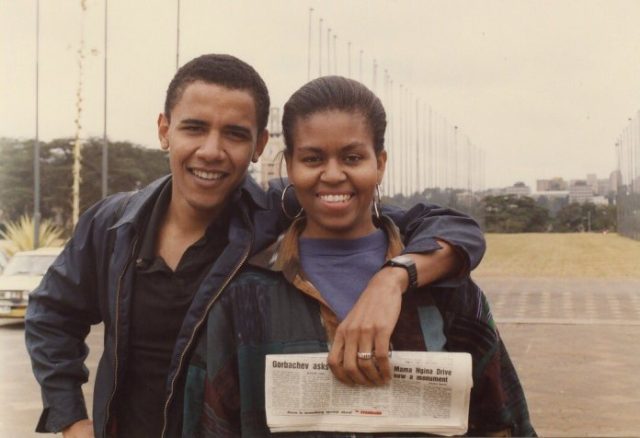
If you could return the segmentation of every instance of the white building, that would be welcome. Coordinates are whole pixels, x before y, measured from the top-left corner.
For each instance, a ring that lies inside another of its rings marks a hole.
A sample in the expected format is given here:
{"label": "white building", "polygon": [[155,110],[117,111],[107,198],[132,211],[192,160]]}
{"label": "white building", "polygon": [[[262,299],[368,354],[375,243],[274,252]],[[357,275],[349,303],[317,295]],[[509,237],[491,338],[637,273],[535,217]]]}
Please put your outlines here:
{"label": "white building", "polygon": [[579,180],[572,183],[569,188],[569,202],[572,203],[576,202],[580,204],[593,201],[593,191],[591,186],[587,184],[587,182],[583,180]]}
{"label": "white building", "polygon": [[504,193],[508,195],[525,196],[530,196],[531,192],[531,189],[523,183],[522,182],[518,182],[513,185],[514,186],[507,187],[504,189]]}
{"label": "white building", "polygon": [[280,134],[272,135],[270,134],[269,140],[259,161],[261,170],[260,173],[259,183],[266,189],[268,184],[268,181],[274,178],[286,177],[286,167],[284,163],[283,151],[285,147],[283,138]]}

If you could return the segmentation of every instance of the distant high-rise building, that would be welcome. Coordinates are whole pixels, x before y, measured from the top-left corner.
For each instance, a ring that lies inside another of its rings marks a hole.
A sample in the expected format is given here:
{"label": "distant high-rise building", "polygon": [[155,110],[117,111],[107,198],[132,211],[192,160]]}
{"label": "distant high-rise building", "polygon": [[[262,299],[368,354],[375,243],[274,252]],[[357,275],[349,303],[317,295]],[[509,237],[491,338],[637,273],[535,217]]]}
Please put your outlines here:
{"label": "distant high-rise building", "polygon": [[555,177],[550,179],[540,179],[536,181],[536,189],[538,192],[545,191],[562,191],[568,189],[568,184],[563,178],[559,177]]}
{"label": "distant high-rise building", "polygon": [[286,177],[286,168],[282,154],[285,148],[283,137],[278,134],[274,135],[270,134],[270,138],[260,159],[261,172],[259,181],[262,187],[266,189],[268,185],[268,181],[274,178]]}
{"label": "distant high-rise building", "polygon": [[609,183],[610,189],[613,193],[617,193],[618,192],[618,188],[621,183],[621,174],[620,170],[615,170],[610,173],[609,179]]}
{"label": "distant high-rise building", "polygon": [[592,173],[586,175],[586,181],[587,185],[591,187],[593,195],[594,194],[596,194],[598,190],[598,182],[597,175]]}
{"label": "distant high-rise building", "polygon": [[269,139],[261,156],[259,161],[260,171],[260,177],[255,179],[260,183],[262,187],[266,189],[268,185],[268,181],[274,178],[286,177],[286,168],[282,154],[285,148],[282,133],[280,108],[276,107],[270,108],[268,125],[269,129]]}
{"label": "distant high-rise building", "polygon": [[592,187],[588,184],[586,180],[576,180],[572,182],[569,188],[569,202],[572,203],[576,202],[579,203],[592,202],[593,198],[593,192]]}
{"label": "distant high-rise building", "polygon": [[524,196],[529,196],[531,193],[531,189],[522,182],[516,182],[513,186],[507,187],[504,190],[505,194],[509,195]]}

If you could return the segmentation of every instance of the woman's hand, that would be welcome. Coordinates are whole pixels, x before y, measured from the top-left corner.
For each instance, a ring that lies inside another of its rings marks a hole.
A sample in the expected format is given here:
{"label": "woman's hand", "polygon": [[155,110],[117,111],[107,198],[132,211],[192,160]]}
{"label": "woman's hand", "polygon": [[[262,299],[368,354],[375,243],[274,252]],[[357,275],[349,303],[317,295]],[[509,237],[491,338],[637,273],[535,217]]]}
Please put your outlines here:
{"label": "woman's hand", "polygon": [[[345,384],[382,385],[391,379],[391,368],[389,360],[389,342],[399,316],[401,307],[402,295],[408,284],[408,275],[403,268],[385,268],[374,275],[354,306],[337,328],[328,359],[328,363],[334,375]],[[372,357],[368,359],[357,358],[357,353],[372,353]]]}
{"label": "woman's hand", "polygon": [[[403,292],[407,289],[409,282],[408,274],[403,267],[386,267],[374,275],[354,306],[343,321],[338,326],[328,358],[328,363],[335,377],[346,384],[379,385],[386,383],[391,379],[391,367],[389,359],[390,339],[399,317]],[[466,263],[464,257],[456,252],[450,244],[438,239],[441,249],[433,252],[422,254],[408,254],[416,264],[418,277],[417,282],[420,287],[449,276],[460,275],[464,272]],[[370,359],[357,358],[357,353],[372,353]]]}

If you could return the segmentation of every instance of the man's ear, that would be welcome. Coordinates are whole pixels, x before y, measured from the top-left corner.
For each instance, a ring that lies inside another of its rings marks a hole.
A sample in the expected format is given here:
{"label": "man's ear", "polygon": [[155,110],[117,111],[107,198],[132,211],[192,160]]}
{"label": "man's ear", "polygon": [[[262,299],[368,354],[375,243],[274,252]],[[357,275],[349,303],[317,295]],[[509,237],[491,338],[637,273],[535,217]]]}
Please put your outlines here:
{"label": "man's ear", "polygon": [[263,152],[269,139],[269,133],[267,129],[264,129],[258,136],[256,143],[256,146],[253,153],[252,158],[252,162],[256,163]]}
{"label": "man's ear", "polygon": [[158,116],[157,120],[158,132],[158,137],[160,141],[161,147],[164,151],[169,149],[169,144],[167,136],[169,128],[169,121],[165,115],[162,111]]}
{"label": "man's ear", "polygon": [[387,153],[385,149],[378,154],[376,158],[377,162],[377,180],[378,184],[381,184],[385,172],[387,159]]}

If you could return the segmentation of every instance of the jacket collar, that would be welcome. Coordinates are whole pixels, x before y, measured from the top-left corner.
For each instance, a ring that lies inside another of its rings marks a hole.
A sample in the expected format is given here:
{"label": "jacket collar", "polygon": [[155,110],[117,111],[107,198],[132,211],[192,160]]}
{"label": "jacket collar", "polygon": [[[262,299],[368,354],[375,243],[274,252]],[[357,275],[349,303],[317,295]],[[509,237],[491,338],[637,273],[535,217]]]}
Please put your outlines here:
{"label": "jacket collar", "polygon": [[[304,216],[293,221],[290,227],[282,236],[277,252],[277,256],[274,267],[274,270],[282,271],[285,276],[290,281],[297,275],[303,275],[299,261],[298,241],[306,225],[306,220]],[[404,247],[399,232],[397,228],[390,218],[384,215],[380,217],[379,224],[380,228],[385,232],[389,241],[389,246],[387,251],[386,258],[391,258],[401,253]]]}
{"label": "jacket collar", "polygon": [[[123,202],[128,202],[125,210],[118,221],[114,224],[112,228],[116,228],[127,223],[138,225],[142,223],[144,214],[155,201],[163,189],[171,180],[171,175],[166,175],[154,181],[140,190],[132,193],[129,200]],[[252,177],[247,176],[239,187],[235,191],[232,195],[231,202],[243,205],[242,199],[250,201],[257,209],[267,210],[269,205],[267,196],[263,189],[254,181]]]}
{"label": "jacket collar", "polygon": [[[335,313],[316,288],[306,277],[302,270],[299,258],[298,240],[306,225],[306,219],[302,217],[293,222],[287,232],[282,236],[277,253],[274,269],[282,272],[287,281],[303,293],[318,301],[321,305],[320,310],[329,342],[332,342],[339,322]],[[389,242],[386,258],[391,258],[401,253],[403,246],[399,232],[394,223],[387,216],[380,216],[380,226],[387,235]]]}

